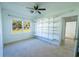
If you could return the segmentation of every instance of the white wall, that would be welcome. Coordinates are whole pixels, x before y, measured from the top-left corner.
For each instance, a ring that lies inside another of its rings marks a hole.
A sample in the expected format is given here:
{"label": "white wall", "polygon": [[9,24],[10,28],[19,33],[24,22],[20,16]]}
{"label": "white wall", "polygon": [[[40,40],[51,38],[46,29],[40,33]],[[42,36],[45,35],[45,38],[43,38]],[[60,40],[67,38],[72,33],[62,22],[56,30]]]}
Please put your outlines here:
{"label": "white wall", "polygon": [[2,23],[1,12],[1,5],[0,7],[0,56],[3,56],[3,47],[2,36]]}
{"label": "white wall", "polygon": [[[64,38],[65,34],[64,31],[65,33],[64,29],[65,31],[65,23],[63,22],[65,22],[63,18],[64,17],[75,16],[76,14],[79,18],[79,10],[75,10],[72,12],[68,12],[61,15],[55,18],[56,19],[57,18],[61,20],[61,31],[60,40],[61,42],[59,43],[64,44],[64,39],[65,37]],[[76,34],[76,38],[79,38],[77,37],[78,35],[78,30],[79,20],[78,18],[77,25]]]}
{"label": "white wall", "polygon": [[[22,15],[12,11],[11,10],[3,9],[2,11],[2,15],[3,21],[2,19],[3,27],[3,41],[4,43],[8,43],[20,40],[27,39],[33,37],[33,27],[32,29],[33,25],[33,24],[31,20],[30,19],[31,25],[31,31],[29,32],[21,32],[13,34],[11,31],[12,29],[12,19],[9,15],[8,17],[8,14],[16,16],[22,16]],[[25,20],[28,20],[28,17],[26,16],[27,19]]]}

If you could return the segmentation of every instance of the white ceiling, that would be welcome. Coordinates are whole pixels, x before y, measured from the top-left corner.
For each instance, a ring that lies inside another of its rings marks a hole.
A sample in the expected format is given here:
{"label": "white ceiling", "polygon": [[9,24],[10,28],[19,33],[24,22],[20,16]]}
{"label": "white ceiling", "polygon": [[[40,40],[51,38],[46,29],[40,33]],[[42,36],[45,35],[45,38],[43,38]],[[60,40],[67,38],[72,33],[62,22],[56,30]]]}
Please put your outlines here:
{"label": "white ceiling", "polygon": [[[66,11],[75,9],[79,8],[78,5],[79,7],[79,3],[77,2],[9,2],[11,3],[7,2],[3,3],[5,2],[1,3],[2,4],[2,8],[14,11],[15,12],[17,12],[21,14],[25,15],[29,17],[29,16],[33,18],[34,16],[34,18],[38,17],[36,18],[43,16],[47,16],[52,15],[53,18],[53,16]],[[43,13],[41,15],[37,14],[31,14],[29,9],[25,8],[26,7],[33,7],[35,3],[36,4],[37,3],[37,5],[38,3],[41,9],[41,7],[46,8],[46,11],[40,11]]]}

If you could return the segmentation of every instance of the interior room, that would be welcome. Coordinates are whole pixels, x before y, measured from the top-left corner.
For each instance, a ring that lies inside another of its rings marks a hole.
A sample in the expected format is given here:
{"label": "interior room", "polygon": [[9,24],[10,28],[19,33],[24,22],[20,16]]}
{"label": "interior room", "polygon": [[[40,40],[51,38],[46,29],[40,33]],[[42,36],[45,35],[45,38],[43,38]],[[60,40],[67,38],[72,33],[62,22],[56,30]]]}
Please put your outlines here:
{"label": "interior room", "polygon": [[79,28],[78,23],[79,25],[79,3],[77,2],[0,2],[0,56],[7,57],[75,57],[79,55],[78,43],[79,31],[78,33]]}

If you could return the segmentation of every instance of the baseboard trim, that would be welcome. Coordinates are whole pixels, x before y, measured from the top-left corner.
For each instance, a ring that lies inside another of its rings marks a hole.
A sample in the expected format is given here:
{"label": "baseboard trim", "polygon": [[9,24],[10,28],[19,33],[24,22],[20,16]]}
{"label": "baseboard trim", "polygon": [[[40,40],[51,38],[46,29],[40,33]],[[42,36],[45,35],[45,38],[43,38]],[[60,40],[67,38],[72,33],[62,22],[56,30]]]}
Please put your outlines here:
{"label": "baseboard trim", "polygon": [[23,41],[28,40],[30,40],[35,37],[31,37],[31,38],[19,40],[7,43],[4,43],[3,46],[4,47],[8,45],[12,44]]}

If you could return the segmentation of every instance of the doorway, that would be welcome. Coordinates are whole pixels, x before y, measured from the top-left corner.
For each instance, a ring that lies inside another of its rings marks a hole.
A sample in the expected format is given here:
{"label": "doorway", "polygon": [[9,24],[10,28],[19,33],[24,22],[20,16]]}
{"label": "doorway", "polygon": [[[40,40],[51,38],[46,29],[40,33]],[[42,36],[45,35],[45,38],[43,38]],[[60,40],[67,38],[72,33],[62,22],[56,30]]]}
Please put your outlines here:
{"label": "doorway", "polygon": [[74,21],[66,21],[66,25],[65,29],[66,27],[65,32],[65,47],[68,49],[72,50],[73,52],[75,43],[75,38],[76,26],[76,20]]}
{"label": "doorway", "polygon": [[64,48],[70,52],[72,52],[73,56],[75,56],[75,51],[76,47],[75,47],[77,40],[76,40],[77,26],[77,17],[79,16],[71,16],[67,17],[63,17],[62,23],[63,21],[62,26],[62,38],[61,43],[64,43],[62,44]]}

